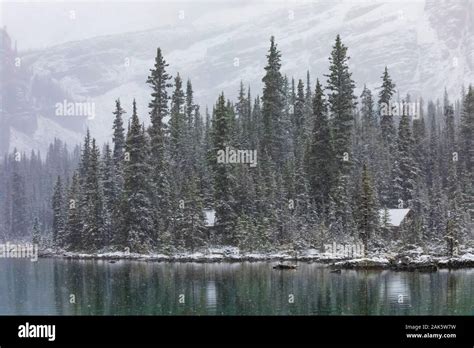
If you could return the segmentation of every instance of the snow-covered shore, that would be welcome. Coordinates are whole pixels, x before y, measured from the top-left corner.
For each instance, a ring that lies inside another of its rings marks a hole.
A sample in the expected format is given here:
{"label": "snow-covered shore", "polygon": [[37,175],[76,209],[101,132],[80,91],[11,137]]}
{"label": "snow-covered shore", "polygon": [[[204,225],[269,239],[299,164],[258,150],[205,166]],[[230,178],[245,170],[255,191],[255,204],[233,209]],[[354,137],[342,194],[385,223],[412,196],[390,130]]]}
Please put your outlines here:
{"label": "snow-covered shore", "polygon": [[228,262],[257,261],[290,261],[322,263],[337,269],[390,269],[404,271],[418,270],[425,271],[434,271],[440,268],[474,268],[474,250],[470,249],[461,255],[452,257],[429,255],[422,252],[421,248],[409,252],[395,253],[385,253],[371,254],[361,258],[351,258],[335,256],[327,253],[323,253],[316,249],[310,249],[298,252],[290,251],[255,253],[242,252],[237,248],[229,247],[212,248],[192,253],[178,253],[169,255],[157,253],[141,254],[116,251],[107,251],[95,253],[82,253],[48,249],[40,251],[39,257],[45,258],[52,257],[56,258],[77,259],[122,260],[150,261],[161,262]]}

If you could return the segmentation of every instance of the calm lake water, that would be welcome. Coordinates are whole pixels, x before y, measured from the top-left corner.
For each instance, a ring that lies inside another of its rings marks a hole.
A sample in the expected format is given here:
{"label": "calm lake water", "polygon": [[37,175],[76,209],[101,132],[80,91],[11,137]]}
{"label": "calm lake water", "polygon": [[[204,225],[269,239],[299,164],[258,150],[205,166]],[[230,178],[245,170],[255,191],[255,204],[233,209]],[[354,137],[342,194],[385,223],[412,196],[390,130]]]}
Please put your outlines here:
{"label": "calm lake water", "polygon": [[[117,262],[82,260],[40,259],[36,264],[26,260],[0,259],[0,315],[245,315],[456,315],[474,315],[474,269],[452,270],[443,270],[433,273],[343,270],[341,274],[330,273],[327,267],[317,264],[300,263],[297,270],[272,270],[272,262],[240,263],[161,263],[130,261]],[[75,296],[75,303],[70,303],[71,295]]]}

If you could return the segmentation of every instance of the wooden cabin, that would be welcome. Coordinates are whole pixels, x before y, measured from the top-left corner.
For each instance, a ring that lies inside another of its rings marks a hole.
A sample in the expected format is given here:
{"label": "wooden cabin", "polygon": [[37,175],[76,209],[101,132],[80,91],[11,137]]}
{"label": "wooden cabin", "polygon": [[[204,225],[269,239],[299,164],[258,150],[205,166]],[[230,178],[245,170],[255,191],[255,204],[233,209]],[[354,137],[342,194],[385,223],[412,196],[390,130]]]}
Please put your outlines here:
{"label": "wooden cabin", "polygon": [[401,231],[404,230],[409,229],[413,221],[414,213],[412,209],[407,208],[403,209],[383,209],[379,210],[381,225],[386,234],[388,235],[384,235],[385,238],[390,239],[399,239]]}

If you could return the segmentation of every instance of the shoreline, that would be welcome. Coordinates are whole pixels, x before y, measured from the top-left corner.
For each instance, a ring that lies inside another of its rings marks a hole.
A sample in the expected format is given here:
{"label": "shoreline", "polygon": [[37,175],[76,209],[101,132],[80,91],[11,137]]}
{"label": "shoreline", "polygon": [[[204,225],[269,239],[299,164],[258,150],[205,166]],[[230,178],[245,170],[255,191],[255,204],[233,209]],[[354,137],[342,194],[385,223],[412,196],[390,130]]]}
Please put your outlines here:
{"label": "shoreline", "polygon": [[143,254],[119,252],[100,252],[91,254],[53,250],[41,250],[38,255],[39,258],[58,258],[74,260],[93,260],[116,261],[126,260],[133,261],[158,262],[209,263],[263,262],[288,263],[318,263],[323,264],[335,270],[343,269],[348,270],[382,270],[407,271],[421,271],[430,272],[442,269],[474,268],[474,254],[468,253],[459,256],[453,257],[411,253],[412,254],[402,253],[396,254],[392,253],[373,255],[359,258],[333,257],[323,253],[315,252],[303,252],[299,255],[284,252],[276,253],[234,253],[218,252],[204,253],[200,252],[192,253],[179,253],[171,255],[159,254]]}

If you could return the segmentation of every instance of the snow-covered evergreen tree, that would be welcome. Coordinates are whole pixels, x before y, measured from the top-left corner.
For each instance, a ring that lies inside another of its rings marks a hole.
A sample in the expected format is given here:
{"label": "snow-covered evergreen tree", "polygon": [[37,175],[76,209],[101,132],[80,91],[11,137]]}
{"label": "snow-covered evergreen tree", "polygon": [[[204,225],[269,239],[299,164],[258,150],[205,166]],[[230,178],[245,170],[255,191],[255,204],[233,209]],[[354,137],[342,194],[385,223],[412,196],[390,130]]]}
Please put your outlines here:
{"label": "snow-covered evergreen tree", "polygon": [[292,120],[293,135],[294,149],[294,156],[297,162],[299,162],[303,156],[303,152],[305,140],[305,127],[306,123],[305,116],[305,101],[304,86],[303,82],[299,79],[297,87],[297,92],[294,104],[294,110]]}
{"label": "snow-covered evergreen tree", "polygon": [[[166,152],[167,146],[167,126],[163,119],[169,116],[169,98],[167,89],[173,86],[170,82],[171,78],[166,71],[168,65],[162,55],[161,49],[158,47],[154,68],[150,70],[150,74],[147,80],[152,89],[151,95],[152,99],[149,105],[150,111],[151,125],[148,131],[150,139],[150,147],[151,151],[149,157],[152,176],[150,184],[152,187],[152,203],[154,214],[154,220],[155,232],[160,235],[158,239],[168,239],[172,210],[170,202],[171,190],[169,181],[170,173],[170,169],[168,165],[168,156]],[[164,240],[159,241],[164,244]]]}
{"label": "snow-covered evergreen tree", "polygon": [[347,54],[347,48],[342,42],[338,34],[333,49],[329,58],[330,64],[326,90],[328,90],[328,103],[332,124],[333,138],[333,148],[335,159],[335,183],[332,187],[331,197],[335,206],[335,217],[340,226],[333,230],[335,235],[350,235],[354,232],[354,228],[351,203],[352,205],[351,193],[349,189],[349,175],[353,164],[352,153],[352,133],[354,121],[354,108],[356,104],[355,100],[354,91],[355,85],[349,70],[348,61],[350,57]]}
{"label": "snow-covered evergreen tree", "polygon": [[357,196],[356,220],[359,233],[359,238],[363,241],[365,252],[369,250],[370,244],[369,246],[370,241],[375,239],[378,232],[379,224],[379,216],[375,193],[373,184],[370,173],[366,164],[363,164],[362,179],[359,192]]}
{"label": "snow-covered evergreen tree", "polygon": [[355,103],[354,89],[355,87],[352,75],[349,71],[348,61],[350,58],[347,54],[347,48],[342,42],[338,34],[329,59],[330,64],[326,90],[328,90],[328,104],[331,117],[333,132],[333,147],[337,160],[337,168],[343,175],[347,175],[351,163],[352,145],[352,131],[354,120],[353,114]]}
{"label": "snow-covered evergreen tree", "polygon": [[96,144],[95,139],[92,139],[89,156],[85,181],[82,187],[85,204],[83,208],[84,217],[83,221],[84,223],[82,233],[82,245],[86,250],[93,251],[99,250],[106,244],[104,218],[104,202],[103,189],[100,174],[100,152]]}
{"label": "snow-covered evergreen tree", "polygon": [[401,117],[398,129],[398,135],[397,144],[398,148],[396,160],[394,165],[396,174],[393,182],[394,196],[397,198],[396,201],[401,203],[405,207],[411,206],[411,202],[413,197],[413,193],[415,189],[417,171],[415,163],[413,159],[413,139],[411,131],[409,117],[407,113],[403,113]]}
{"label": "snow-covered evergreen tree", "polygon": [[170,128],[170,135],[171,157],[173,160],[179,162],[181,158],[182,150],[182,142],[185,135],[186,123],[185,110],[185,96],[184,92],[182,88],[182,80],[178,72],[174,80],[174,86],[175,88],[172,94],[171,101],[171,112],[169,124]]}
{"label": "snow-covered evergreen tree", "polygon": [[261,149],[264,154],[264,158],[268,156],[269,159],[281,165],[283,160],[282,155],[282,143],[283,131],[281,123],[284,104],[283,78],[280,71],[281,67],[281,54],[277,47],[273,35],[270,40],[270,48],[267,57],[267,65],[265,68],[266,73],[262,80],[264,85],[262,99],[262,128]]}
{"label": "snow-covered evergreen tree", "polygon": [[[25,184],[25,177],[22,169],[21,162],[24,156],[18,152],[16,148],[15,148],[11,157],[12,171],[10,183],[11,188],[10,190],[11,194],[10,198],[11,202],[11,210],[9,210],[8,214],[11,220],[10,232],[10,236],[14,238],[19,238],[21,239],[27,237],[28,233],[27,206],[27,202]],[[60,227],[59,223],[58,227]]]}
{"label": "snow-covered evergreen tree", "polygon": [[107,142],[103,149],[103,154],[100,163],[100,180],[103,191],[103,206],[104,242],[105,245],[110,245],[114,238],[113,232],[116,227],[113,222],[116,217],[115,205],[118,203],[117,185],[115,179],[116,179],[114,163],[112,151],[109,144]]}
{"label": "snow-covered evergreen tree", "polygon": [[41,242],[41,236],[40,225],[38,217],[35,217],[32,229],[32,243],[35,244],[39,245]]}
{"label": "snow-covered evergreen tree", "polygon": [[150,252],[153,246],[153,238],[154,228],[152,208],[150,197],[150,169],[148,159],[149,153],[145,134],[138,118],[135,101],[134,100],[132,117],[129,131],[126,140],[126,151],[129,155],[129,160],[124,162],[124,194],[122,204],[122,218],[123,240],[124,246],[129,248],[131,252]]}
{"label": "snow-covered evergreen tree", "polygon": [[[123,115],[127,112],[121,107],[120,98],[115,101],[116,105],[116,109],[113,113],[115,117],[113,123],[113,136],[112,141],[114,145],[113,152],[113,158],[115,166],[119,169],[120,168],[124,158],[125,141],[125,137],[123,125]],[[120,169],[116,171],[121,172]]]}
{"label": "snow-covered evergreen tree", "polygon": [[82,212],[80,209],[79,203],[81,199],[80,194],[81,189],[79,180],[78,173],[74,173],[68,194],[67,207],[66,236],[67,236],[66,240],[65,247],[70,250],[82,250]]}
{"label": "snow-covered evergreen tree", "polygon": [[321,213],[326,214],[329,207],[329,195],[333,182],[332,174],[334,169],[334,158],[331,135],[327,111],[327,107],[322,87],[318,79],[317,81],[313,101],[313,117],[314,123],[312,127],[312,133],[308,142],[305,157],[305,166],[309,183],[309,188],[311,196],[320,214]]}
{"label": "snow-covered evergreen tree", "polygon": [[53,213],[54,211],[53,220],[53,226],[52,224],[53,232],[53,242],[55,246],[60,247],[64,247],[64,240],[65,236],[64,231],[65,226],[63,210],[63,186],[60,175],[59,177],[58,175],[54,190],[52,203]]}
{"label": "snow-covered evergreen tree", "polygon": [[382,84],[380,88],[378,103],[379,110],[380,116],[380,125],[382,133],[382,139],[384,140],[384,144],[390,149],[392,156],[396,147],[396,131],[394,121],[394,108],[392,104],[392,98],[395,92],[395,85],[392,81],[386,66],[384,72],[382,76]]}
{"label": "snow-covered evergreen tree", "polygon": [[463,193],[464,209],[468,215],[467,217],[472,238],[473,223],[474,217],[474,173],[473,175],[474,167],[474,87],[470,85],[463,101],[460,126],[459,147],[460,168],[462,173]]}
{"label": "snow-covered evergreen tree", "polygon": [[218,233],[218,237],[222,242],[235,244],[234,227],[236,222],[236,218],[234,208],[234,200],[232,195],[233,185],[230,173],[232,169],[230,164],[224,163],[218,163],[218,151],[224,151],[229,142],[230,134],[230,119],[229,112],[223,93],[219,97],[215,107],[215,112],[213,126],[213,147],[211,155],[214,174],[215,208],[216,212],[216,225]]}
{"label": "snow-covered evergreen tree", "polygon": [[374,108],[374,103],[372,93],[365,85],[363,91],[361,95],[361,116],[362,126],[364,130],[368,130],[376,125],[376,116]]}

